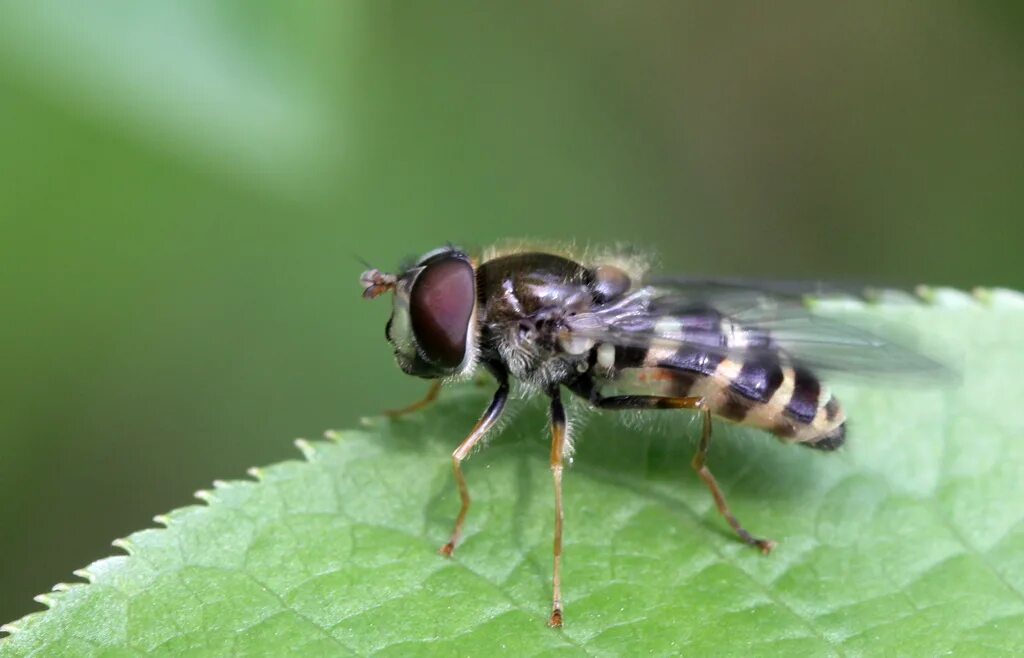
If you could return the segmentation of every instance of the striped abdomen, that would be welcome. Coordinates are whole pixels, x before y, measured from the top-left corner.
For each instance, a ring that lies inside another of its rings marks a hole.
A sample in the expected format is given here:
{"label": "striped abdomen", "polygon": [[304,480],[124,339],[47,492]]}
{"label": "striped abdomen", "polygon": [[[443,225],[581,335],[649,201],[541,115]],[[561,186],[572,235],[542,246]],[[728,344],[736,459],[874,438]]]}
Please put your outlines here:
{"label": "striped abdomen", "polygon": [[764,429],[782,438],[818,449],[835,450],[845,441],[845,414],[837,400],[813,373],[801,367],[787,365],[775,354],[761,352],[747,359],[727,358],[705,350],[676,343],[660,346],[656,343],[648,348],[626,347],[603,344],[594,347],[591,372],[599,380],[605,380],[621,393],[703,397],[714,414],[728,420]]}

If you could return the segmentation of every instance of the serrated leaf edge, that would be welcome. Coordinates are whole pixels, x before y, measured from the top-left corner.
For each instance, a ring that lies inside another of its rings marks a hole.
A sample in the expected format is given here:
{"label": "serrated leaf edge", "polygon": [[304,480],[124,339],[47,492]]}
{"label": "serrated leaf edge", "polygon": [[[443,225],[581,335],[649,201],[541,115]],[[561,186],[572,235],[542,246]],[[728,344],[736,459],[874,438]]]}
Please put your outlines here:
{"label": "serrated leaf edge", "polygon": [[[51,591],[37,595],[32,599],[46,607],[41,610],[33,611],[13,621],[0,625],[0,633],[6,633],[8,637],[0,637],[0,649],[12,637],[33,621],[48,614],[58,606],[65,595],[73,589],[95,584],[99,577],[97,573],[109,560],[121,558],[134,558],[138,549],[131,539],[141,533],[170,531],[176,523],[175,517],[190,509],[198,508],[203,509],[211,507],[218,503],[216,490],[239,486],[260,484],[266,480],[271,470],[284,461],[262,467],[251,467],[245,470],[251,479],[219,480],[212,481],[213,490],[202,489],[195,492],[194,497],[203,502],[202,506],[186,505],[152,517],[157,526],[138,530],[123,538],[117,538],[110,543],[113,547],[123,551],[123,555],[113,554],[94,561],[85,567],[73,571],[73,575],[79,578],[84,582],[60,582],[54,585]],[[350,431],[329,430],[324,433],[325,441],[315,441],[299,438],[293,441],[306,463],[313,463],[319,454],[316,443],[341,442]]]}
{"label": "serrated leaf edge", "polygon": [[806,297],[806,301],[811,308],[838,310],[863,310],[888,305],[915,305],[942,308],[1024,309],[1024,292],[1004,287],[975,287],[969,291],[947,286],[918,285],[911,291],[887,288],[864,288],[861,297],[848,294],[818,296],[813,294]]}

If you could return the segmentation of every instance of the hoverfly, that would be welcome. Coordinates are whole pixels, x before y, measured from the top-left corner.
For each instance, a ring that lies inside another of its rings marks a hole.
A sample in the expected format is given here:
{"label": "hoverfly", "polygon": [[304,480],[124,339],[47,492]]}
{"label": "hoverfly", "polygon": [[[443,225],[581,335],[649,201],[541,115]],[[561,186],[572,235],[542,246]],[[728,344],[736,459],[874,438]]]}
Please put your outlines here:
{"label": "hoverfly", "polygon": [[713,416],[767,430],[784,441],[823,451],[836,451],[846,440],[846,414],[816,373],[839,370],[869,373],[928,370],[937,364],[864,331],[810,314],[796,288],[770,290],[739,281],[675,280],[645,282],[645,262],[635,255],[611,253],[578,260],[564,254],[524,249],[496,250],[477,260],[451,245],[430,252],[395,276],[371,268],[360,276],[365,299],[393,291],[393,309],[385,331],[399,366],[405,373],[435,381],[425,399],[391,415],[399,415],[421,408],[436,398],[441,382],[468,378],[481,368],[493,375],[498,387],[488,408],[451,457],[461,504],[450,539],[439,551],[451,557],[459,541],[471,501],[461,464],[496,425],[509,399],[511,379],[550,399],[551,466],[555,491],[553,598],[549,626],[561,627],[563,618],[560,571],[563,527],[562,482],[563,464],[573,448],[562,398],[563,388],[600,410],[690,410],[700,415],[703,427],[692,465],[713,496],[718,511],[742,541],[767,555],[776,544],[750,534],[732,513],[707,463]]}

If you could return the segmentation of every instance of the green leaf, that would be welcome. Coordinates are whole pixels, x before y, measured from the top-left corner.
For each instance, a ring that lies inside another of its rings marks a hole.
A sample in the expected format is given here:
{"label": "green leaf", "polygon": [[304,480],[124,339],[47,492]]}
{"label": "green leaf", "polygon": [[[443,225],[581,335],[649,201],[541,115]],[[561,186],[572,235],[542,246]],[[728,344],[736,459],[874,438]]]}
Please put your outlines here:
{"label": "green leaf", "polygon": [[990,290],[974,298],[945,289],[928,292],[929,303],[844,304],[830,309],[858,322],[896,321],[921,334],[927,348],[956,361],[964,374],[962,386],[938,388],[835,385],[852,419],[849,447],[833,455],[784,445],[757,431],[718,424],[710,462],[745,525],[780,542],[768,558],[736,542],[688,466],[696,426],[679,413],[667,431],[637,430],[597,417],[579,435],[575,464],[566,475],[565,629],[556,632],[545,626],[550,596],[552,501],[543,411],[532,406],[466,465],[474,501],[464,542],[452,561],[438,556],[458,506],[447,457],[487,401],[488,392],[469,386],[451,391],[432,409],[402,421],[368,420],[365,429],[333,433],[329,442],[297,442],[306,459],[254,470],[255,481],[222,482],[198,496],[205,502],[156,519],[167,528],[145,530],[115,543],[128,554],[102,560],[79,572],[89,584],[62,585],[40,600],[51,608],[9,625],[0,655],[286,655],[535,654],[858,655],[1015,654],[1024,648],[1024,421],[1019,411],[1024,355],[1024,297]]}

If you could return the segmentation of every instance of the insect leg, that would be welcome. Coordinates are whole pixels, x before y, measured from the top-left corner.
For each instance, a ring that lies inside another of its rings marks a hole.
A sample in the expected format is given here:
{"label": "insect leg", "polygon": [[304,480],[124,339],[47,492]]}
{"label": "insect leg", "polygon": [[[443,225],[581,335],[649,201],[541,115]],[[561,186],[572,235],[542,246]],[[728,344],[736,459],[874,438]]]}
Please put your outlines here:
{"label": "insect leg", "polygon": [[504,373],[495,373],[499,380],[499,387],[495,393],[489,406],[467,437],[456,449],[452,454],[453,470],[461,501],[461,505],[450,540],[438,551],[443,555],[451,556],[461,536],[463,526],[471,501],[461,466],[461,462],[468,457],[474,447],[489,431],[500,417],[508,399],[509,388],[507,377]]}
{"label": "insect leg", "polygon": [[706,461],[712,430],[712,423],[710,410],[703,397],[671,397],[631,395],[604,397],[590,389],[589,400],[597,407],[607,409],[693,409],[701,412],[703,419],[703,427],[699,446],[691,465],[709,489],[719,512],[743,541],[749,545],[758,549],[766,555],[774,548],[775,542],[765,539],[755,538],[746,530],[732,513],[716,480],[707,465]]}
{"label": "insect leg", "polygon": [[441,379],[432,382],[425,396],[420,400],[401,408],[383,411],[383,414],[393,419],[418,411],[428,406],[435,401],[438,397],[442,387]]}
{"label": "insect leg", "polygon": [[555,386],[549,393],[551,397],[551,429],[552,439],[550,463],[553,478],[555,498],[555,520],[553,550],[553,597],[552,610],[548,625],[553,628],[560,628],[562,624],[561,569],[563,522],[563,505],[562,486],[563,460],[566,438],[566,415],[561,400],[559,388]]}
{"label": "insect leg", "polygon": [[769,554],[775,545],[775,541],[753,537],[742,525],[737,518],[733,515],[717,482],[706,463],[712,430],[711,413],[702,400],[703,429],[699,445],[691,463],[693,468],[704,482],[710,491],[719,512],[743,541],[747,544],[758,549],[765,555]]}

